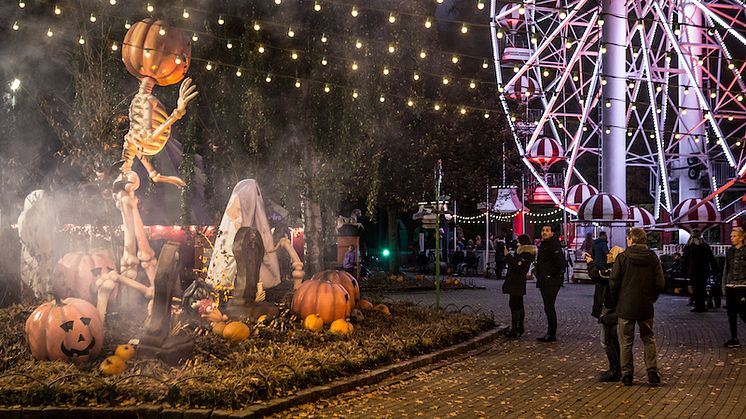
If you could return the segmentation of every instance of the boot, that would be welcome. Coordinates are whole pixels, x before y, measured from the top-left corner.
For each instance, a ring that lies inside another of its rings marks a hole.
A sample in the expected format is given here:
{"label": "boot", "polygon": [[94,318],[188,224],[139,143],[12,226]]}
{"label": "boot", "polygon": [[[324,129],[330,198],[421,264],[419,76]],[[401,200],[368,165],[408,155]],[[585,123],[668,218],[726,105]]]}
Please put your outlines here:
{"label": "boot", "polygon": [[524,324],[525,310],[516,310],[518,311],[518,315],[517,330],[518,336],[522,336],[524,332]]}
{"label": "boot", "polygon": [[517,310],[512,310],[511,312],[512,322],[511,329],[507,332],[505,334],[506,337],[511,338],[516,338],[521,335],[519,335],[519,316]]}

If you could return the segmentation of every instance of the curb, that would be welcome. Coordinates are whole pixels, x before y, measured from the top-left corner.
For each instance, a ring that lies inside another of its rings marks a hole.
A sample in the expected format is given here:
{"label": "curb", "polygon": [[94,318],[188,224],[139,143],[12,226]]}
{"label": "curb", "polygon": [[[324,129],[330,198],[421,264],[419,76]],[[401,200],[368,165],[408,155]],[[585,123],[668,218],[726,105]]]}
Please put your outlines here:
{"label": "curb", "polygon": [[264,417],[293,407],[347,392],[359,387],[376,384],[392,376],[417,369],[437,362],[453,356],[469,352],[496,339],[508,327],[499,325],[494,328],[464,342],[430,353],[353,376],[324,385],[304,389],[289,397],[274,399],[239,410],[185,409],[175,409],[149,405],[110,408],[102,407],[29,407],[16,408],[0,407],[0,418],[92,418],[128,418],[139,419],[143,418],[182,419],[255,418]]}

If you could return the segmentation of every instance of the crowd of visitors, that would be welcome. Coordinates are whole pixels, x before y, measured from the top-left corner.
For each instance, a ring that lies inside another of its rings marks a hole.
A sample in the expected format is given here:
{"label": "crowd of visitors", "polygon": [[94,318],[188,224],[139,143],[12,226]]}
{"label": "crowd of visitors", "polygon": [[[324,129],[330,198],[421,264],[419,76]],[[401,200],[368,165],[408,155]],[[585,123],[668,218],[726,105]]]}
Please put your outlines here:
{"label": "crowd of visitors", "polygon": [[[608,360],[608,369],[600,374],[599,382],[621,382],[627,386],[633,385],[633,344],[636,327],[642,341],[648,385],[661,386],[661,377],[657,364],[657,350],[654,332],[654,304],[665,287],[664,269],[656,253],[648,247],[647,233],[641,228],[630,228],[626,237],[626,249],[616,246],[609,249],[607,234],[602,231],[595,240],[588,233],[580,247],[588,269],[588,273],[595,286],[591,315],[599,321],[601,345]],[[564,250],[551,226],[546,225],[541,228],[541,240],[537,249],[526,235],[518,236],[516,248],[503,241],[500,254],[508,270],[502,291],[509,296],[509,306],[511,313],[511,326],[505,334],[509,339],[523,336],[525,311],[523,301],[531,264],[541,294],[547,321],[547,333],[536,339],[542,342],[557,342],[557,322],[555,302],[564,280],[564,273],[568,266]],[[727,251],[723,269],[718,266],[711,247],[705,242],[700,231],[693,230],[680,258],[674,258],[681,275],[686,275],[692,285],[694,308],[690,311],[698,313],[707,311],[708,278],[717,277],[717,286],[711,286],[710,295],[716,295],[716,303],[719,308],[720,291],[725,294],[727,313],[731,337],[724,345],[729,348],[739,347],[737,324],[739,316],[746,323],[746,234],[743,229],[735,228],[730,235],[731,246]]]}

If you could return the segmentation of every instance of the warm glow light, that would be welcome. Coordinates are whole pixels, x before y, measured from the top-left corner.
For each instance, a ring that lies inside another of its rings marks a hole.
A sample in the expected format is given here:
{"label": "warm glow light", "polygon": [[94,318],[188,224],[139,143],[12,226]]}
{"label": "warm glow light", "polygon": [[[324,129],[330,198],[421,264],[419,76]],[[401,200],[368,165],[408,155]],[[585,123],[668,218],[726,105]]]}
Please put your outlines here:
{"label": "warm glow light", "polygon": [[159,30],[159,35],[163,36],[167,33],[166,32],[165,28],[161,27]]}
{"label": "warm glow light", "polygon": [[79,39],[78,42],[80,45],[84,45],[85,44],[85,40],[82,35]]}
{"label": "warm glow light", "polygon": [[15,21],[12,27],[13,30],[15,31],[19,30],[19,26],[17,21]]}
{"label": "warm glow light", "polygon": [[321,60],[321,62],[322,66],[326,66],[327,65],[327,61],[326,57],[323,57]]}
{"label": "warm glow light", "polygon": [[728,66],[728,68],[732,70],[733,68],[734,70],[735,66],[733,63],[729,63]]}
{"label": "warm glow light", "polygon": [[487,69],[489,66],[488,62],[486,61],[488,60],[484,60],[482,64],[482,68],[485,69]]}
{"label": "warm glow light", "polygon": [[126,20],[124,27],[125,25],[125,29],[129,29],[131,28],[131,24],[127,21]]}
{"label": "warm glow light", "polygon": [[97,19],[95,16],[96,15],[91,14],[89,18],[90,22],[95,23]]}
{"label": "warm glow light", "polygon": [[218,20],[217,21],[218,25],[224,25],[225,21],[222,16],[219,16]]}
{"label": "warm glow light", "polygon": [[542,73],[544,77],[549,77],[550,74],[548,70],[544,70],[543,73]]}
{"label": "warm glow light", "polygon": [[15,78],[10,84],[9,86],[11,90],[12,91],[16,91],[20,88],[21,82],[19,79]]}
{"label": "warm glow light", "polygon": [[359,40],[357,40],[355,46],[358,49],[362,48],[363,45],[361,41]]}
{"label": "warm glow light", "polygon": [[396,17],[392,12],[389,16],[388,21],[392,24],[396,22]]}
{"label": "warm glow light", "polygon": [[46,34],[47,36],[51,38],[54,34],[52,30],[50,29],[52,28],[48,28],[48,30]]}
{"label": "warm glow light", "polygon": [[442,82],[445,86],[446,85],[449,83],[449,79],[447,77],[443,77]]}
{"label": "warm glow light", "polygon": [[454,55],[451,59],[451,60],[453,64],[457,64],[459,61],[459,57]]}
{"label": "warm glow light", "polygon": [[379,100],[381,103],[385,102],[385,98],[382,94],[379,98]]}
{"label": "warm glow light", "polygon": [[460,113],[463,115],[467,113],[467,112],[466,108],[462,107],[460,109]]}
{"label": "warm glow light", "polygon": [[261,25],[257,22],[255,22],[253,26],[253,28],[255,31],[259,31],[261,29]]}
{"label": "warm glow light", "polygon": [[500,30],[498,32],[497,30],[496,36],[498,39],[502,39],[504,37],[504,33]]}
{"label": "warm glow light", "polygon": [[240,69],[237,69],[235,74],[236,74],[237,77],[241,77],[242,75],[242,73]]}
{"label": "warm glow light", "polygon": [[432,20],[431,22],[430,18],[427,18],[424,23],[425,28],[431,28],[432,24]]}
{"label": "warm glow light", "polygon": [[54,10],[54,14],[56,15],[60,15],[62,12],[62,10],[57,6],[55,6]]}
{"label": "warm glow light", "polygon": [[295,33],[293,29],[291,28],[289,28],[287,33],[288,37],[292,38],[293,37],[295,36]]}
{"label": "warm glow light", "polygon": [[329,93],[330,91],[331,90],[329,85],[327,85],[329,84],[325,85],[324,90],[325,93]]}
{"label": "warm glow light", "polygon": [[419,74],[415,72],[414,74],[413,72],[413,79],[416,81],[420,79],[420,78]]}
{"label": "warm glow light", "polygon": [[268,83],[270,83],[272,80],[272,78],[270,74],[269,74],[265,77],[265,81]]}
{"label": "warm glow light", "polygon": [[483,116],[484,116],[485,119],[488,119],[490,116],[489,112],[485,112]]}
{"label": "warm glow light", "polygon": [[314,11],[318,12],[321,11],[322,7],[320,3],[317,0],[314,4]]}
{"label": "warm glow light", "polygon": [[485,6],[484,1],[485,0],[478,0],[477,5],[477,9],[479,10],[483,10]]}
{"label": "warm glow light", "polygon": [[743,95],[741,95],[739,94],[736,98],[739,102],[743,101]]}
{"label": "warm glow light", "polygon": [[412,99],[408,99],[407,104],[409,107],[413,107],[414,105],[414,101]]}
{"label": "warm glow light", "polygon": [[291,54],[291,58],[294,60],[297,60],[298,58],[298,54],[296,52],[292,52]]}
{"label": "warm glow light", "polygon": [[442,108],[441,107],[440,105],[436,103],[435,105],[434,103],[433,109],[437,111],[438,111]]}
{"label": "warm glow light", "polygon": [[266,51],[265,50],[264,46],[260,45],[258,48],[258,52],[261,54],[262,54]]}
{"label": "warm glow light", "polygon": [[184,19],[188,19],[190,16],[190,15],[187,9],[184,9],[182,15]]}
{"label": "warm glow light", "polygon": [[231,41],[229,41],[231,40],[227,41],[226,46],[227,49],[232,49],[233,47],[233,45]]}
{"label": "warm glow light", "polygon": [[276,5],[280,5],[282,2],[282,0],[274,0],[274,1]]}
{"label": "warm glow light", "polygon": [[383,71],[383,75],[389,75],[389,71],[388,67],[384,67],[382,73]]}
{"label": "warm glow light", "polygon": [[111,47],[112,51],[116,51],[118,50],[118,46],[116,42],[114,42]]}
{"label": "warm glow light", "polygon": [[393,54],[396,50],[395,46],[392,44],[391,43],[388,47],[388,52]]}
{"label": "warm glow light", "polygon": [[176,57],[174,61],[177,65],[181,64],[182,61],[180,57]]}
{"label": "warm glow light", "polygon": [[425,50],[421,50],[420,54],[419,55],[421,59],[423,59],[427,57],[427,54]]}
{"label": "warm glow light", "polygon": [[462,34],[466,34],[468,32],[468,28],[466,24],[463,24],[461,28],[461,32]]}
{"label": "warm glow light", "polygon": [[298,88],[302,87],[301,86],[301,84],[300,80],[297,80],[295,83],[295,87]]}
{"label": "warm glow light", "polygon": [[355,62],[353,62],[352,66],[351,64],[351,69],[354,71],[358,70],[358,64]]}
{"label": "warm glow light", "polygon": [[322,43],[327,43],[328,39],[326,35],[324,34],[323,33],[320,39]]}
{"label": "warm glow light", "polygon": [[359,13],[358,12],[357,8],[354,6],[353,6],[351,11],[351,15],[354,17],[357,17]]}
{"label": "warm glow light", "polygon": [[197,42],[199,38],[197,34],[195,32],[192,37],[192,41],[195,42]]}
{"label": "warm glow light", "polygon": [[470,81],[469,86],[470,89],[472,89],[476,88],[476,83],[474,81]]}
{"label": "warm glow light", "polygon": [[149,2],[146,7],[146,10],[150,13],[152,13],[154,10],[154,8]]}
{"label": "warm glow light", "polygon": [[357,90],[353,90],[352,96],[354,99],[358,98],[359,94],[358,94]]}
{"label": "warm glow light", "polygon": [[207,71],[211,71],[213,68],[212,64],[208,62],[205,67]]}

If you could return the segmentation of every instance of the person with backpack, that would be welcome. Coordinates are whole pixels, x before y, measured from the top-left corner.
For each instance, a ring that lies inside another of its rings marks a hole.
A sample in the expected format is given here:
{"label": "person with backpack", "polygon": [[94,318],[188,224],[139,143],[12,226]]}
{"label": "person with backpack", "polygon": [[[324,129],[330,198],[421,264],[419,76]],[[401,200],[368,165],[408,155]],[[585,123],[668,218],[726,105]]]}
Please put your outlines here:
{"label": "person with backpack", "polygon": [[509,307],[511,311],[512,324],[511,329],[504,335],[511,338],[520,337],[524,332],[524,323],[525,311],[523,303],[523,297],[526,293],[526,285],[528,272],[531,264],[535,259],[537,252],[536,246],[532,245],[530,238],[526,235],[520,235],[518,238],[518,246],[515,254],[511,254],[505,246],[503,252],[508,268],[506,278],[502,288],[503,293],[510,295],[509,300]]}

